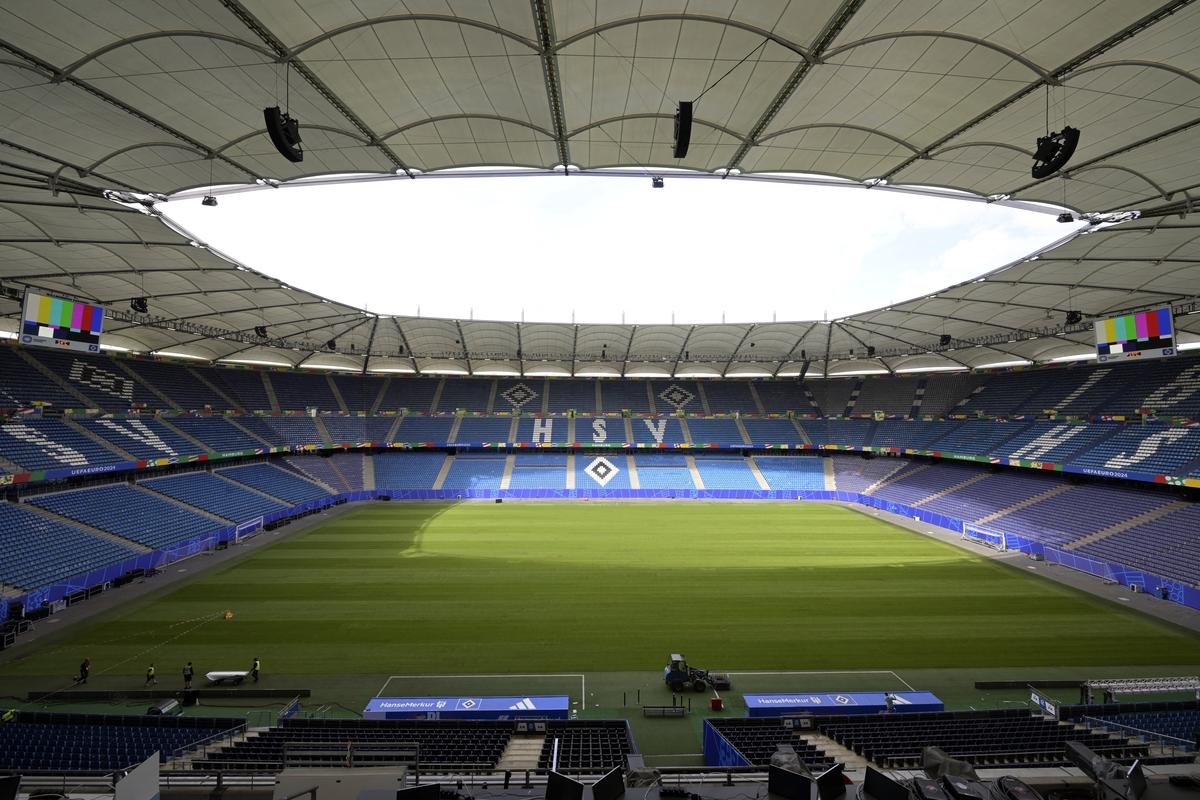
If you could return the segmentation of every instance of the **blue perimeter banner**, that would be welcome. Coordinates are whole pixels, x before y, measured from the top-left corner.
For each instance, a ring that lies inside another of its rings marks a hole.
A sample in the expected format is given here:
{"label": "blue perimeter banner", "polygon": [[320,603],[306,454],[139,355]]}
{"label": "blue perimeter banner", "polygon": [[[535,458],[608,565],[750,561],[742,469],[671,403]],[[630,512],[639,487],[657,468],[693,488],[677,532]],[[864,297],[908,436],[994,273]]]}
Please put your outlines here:
{"label": "blue perimeter banner", "polygon": [[569,712],[569,696],[550,696],[431,697],[375,697],[369,701],[363,713],[364,719],[475,719],[498,720],[523,719],[567,719]]}
{"label": "blue perimeter banner", "polygon": [[[748,716],[755,717],[783,716],[800,713],[838,715],[883,713],[886,709],[885,692],[847,692],[841,693],[749,694],[743,695],[748,711]],[[913,713],[945,710],[943,702],[932,693],[923,691],[905,691],[891,693],[894,698],[893,713]]]}

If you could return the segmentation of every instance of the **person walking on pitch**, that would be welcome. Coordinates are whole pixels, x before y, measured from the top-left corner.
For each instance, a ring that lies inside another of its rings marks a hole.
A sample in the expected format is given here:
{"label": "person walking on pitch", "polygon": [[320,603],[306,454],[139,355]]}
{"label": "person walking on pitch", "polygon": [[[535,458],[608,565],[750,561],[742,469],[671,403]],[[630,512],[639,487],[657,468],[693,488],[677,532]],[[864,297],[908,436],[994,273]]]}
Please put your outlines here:
{"label": "person walking on pitch", "polygon": [[146,670],[146,677],[145,686],[157,685],[158,681],[157,680],[155,667],[153,663],[151,663]]}
{"label": "person walking on pitch", "polygon": [[190,690],[192,687],[192,683],[194,675],[194,669],[192,664],[189,660],[183,669],[184,690]]}
{"label": "person walking on pitch", "polygon": [[253,679],[256,684],[259,680],[260,670],[260,660],[256,657],[253,661],[252,669],[250,671],[250,675]]}
{"label": "person walking on pitch", "polygon": [[79,671],[75,681],[78,684],[87,684],[88,678],[90,671],[90,659],[85,657],[82,661],[79,667]]}

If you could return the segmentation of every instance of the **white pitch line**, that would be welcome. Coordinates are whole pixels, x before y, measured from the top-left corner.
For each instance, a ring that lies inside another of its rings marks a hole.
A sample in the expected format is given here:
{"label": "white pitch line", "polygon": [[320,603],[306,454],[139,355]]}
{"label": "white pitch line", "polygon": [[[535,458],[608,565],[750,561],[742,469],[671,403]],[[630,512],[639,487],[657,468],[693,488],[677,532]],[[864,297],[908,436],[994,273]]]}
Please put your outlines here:
{"label": "white pitch line", "polygon": [[914,687],[913,687],[897,673],[893,671],[891,674],[899,681],[906,686],[909,691],[915,691]]}
{"label": "white pitch line", "polygon": [[580,711],[586,710],[586,675],[581,673],[490,673],[486,674],[425,674],[393,675],[388,677],[376,696],[383,696],[383,693],[392,680],[397,678],[424,679],[473,678],[523,678],[546,677],[560,677],[579,678],[581,682]]}

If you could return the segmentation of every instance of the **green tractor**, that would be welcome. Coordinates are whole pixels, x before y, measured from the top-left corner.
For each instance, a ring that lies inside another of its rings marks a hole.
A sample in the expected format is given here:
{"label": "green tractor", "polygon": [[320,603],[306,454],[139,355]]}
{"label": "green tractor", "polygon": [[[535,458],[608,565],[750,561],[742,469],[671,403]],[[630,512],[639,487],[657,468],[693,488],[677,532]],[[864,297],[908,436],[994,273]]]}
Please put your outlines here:
{"label": "green tractor", "polygon": [[664,667],[663,676],[664,683],[674,692],[683,692],[689,688],[696,692],[703,692],[709,687],[716,689],[728,689],[732,686],[728,674],[712,672],[700,668],[690,667],[682,654],[670,654],[669,663]]}

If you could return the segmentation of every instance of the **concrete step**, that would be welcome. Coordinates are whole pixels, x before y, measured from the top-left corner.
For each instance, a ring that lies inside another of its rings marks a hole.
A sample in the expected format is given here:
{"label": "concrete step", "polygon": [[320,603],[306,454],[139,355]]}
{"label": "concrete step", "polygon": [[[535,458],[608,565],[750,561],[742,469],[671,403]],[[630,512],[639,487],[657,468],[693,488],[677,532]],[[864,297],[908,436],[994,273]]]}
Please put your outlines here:
{"label": "concrete step", "polygon": [[836,762],[845,764],[847,771],[862,771],[871,762],[821,733],[805,731],[797,735],[821,750],[831,759]]}
{"label": "concrete step", "polygon": [[953,492],[980,481],[989,476],[989,472],[982,472],[969,478],[959,482],[941,491],[924,498],[913,504],[916,508]]}
{"label": "concrete step", "polygon": [[544,744],[545,736],[541,734],[527,736],[523,735],[513,736],[497,762],[496,771],[510,770],[515,772],[536,769]]}

